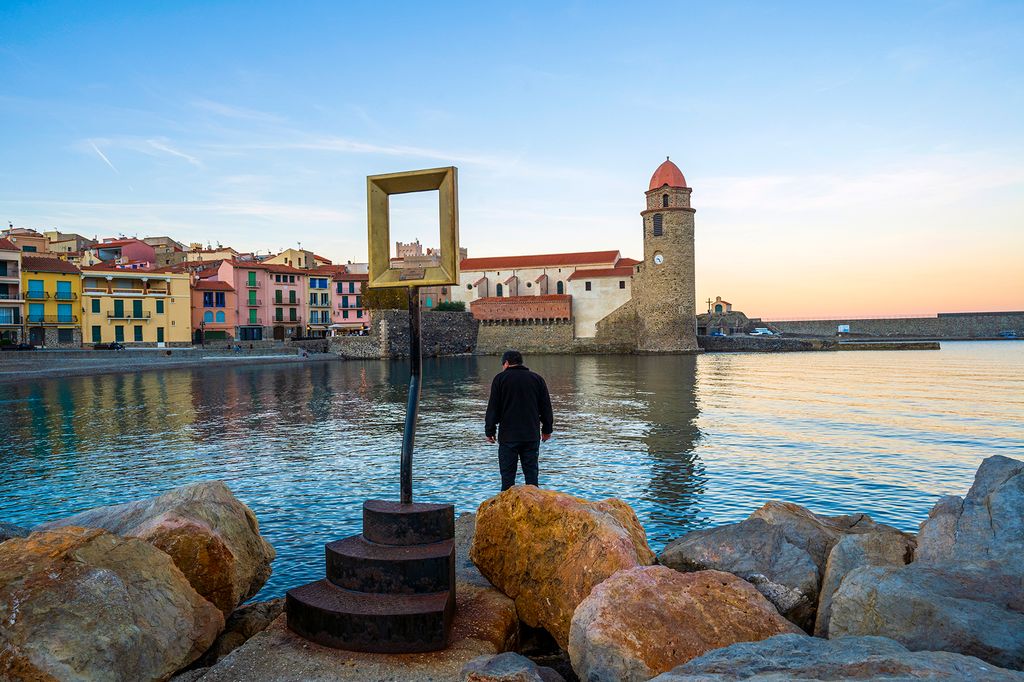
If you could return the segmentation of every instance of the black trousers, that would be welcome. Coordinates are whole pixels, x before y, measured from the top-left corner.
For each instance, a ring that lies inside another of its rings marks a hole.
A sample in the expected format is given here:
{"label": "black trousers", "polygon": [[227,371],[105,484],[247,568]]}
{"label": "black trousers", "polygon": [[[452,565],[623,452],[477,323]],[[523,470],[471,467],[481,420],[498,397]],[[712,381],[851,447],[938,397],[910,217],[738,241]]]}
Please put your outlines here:
{"label": "black trousers", "polygon": [[539,470],[538,461],[540,441],[535,441],[527,441],[500,443],[498,448],[499,464],[503,491],[515,485],[518,464],[521,460],[525,484],[537,486]]}

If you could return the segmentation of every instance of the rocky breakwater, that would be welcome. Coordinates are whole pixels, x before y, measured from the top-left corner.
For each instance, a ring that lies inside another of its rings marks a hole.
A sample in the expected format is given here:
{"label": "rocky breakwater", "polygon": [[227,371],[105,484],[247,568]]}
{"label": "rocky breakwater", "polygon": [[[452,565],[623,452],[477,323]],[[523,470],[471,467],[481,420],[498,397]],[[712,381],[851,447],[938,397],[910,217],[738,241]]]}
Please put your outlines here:
{"label": "rocky breakwater", "polygon": [[[731,573],[750,582],[788,619],[808,632],[814,632],[820,594],[825,590],[835,590],[837,573],[849,570],[849,561],[834,562],[833,570],[829,572],[828,561],[833,549],[846,538],[864,536],[861,540],[851,541],[854,546],[844,545],[844,552],[855,553],[862,542],[867,548],[860,551],[866,561],[909,561],[914,545],[913,538],[891,527],[876,523],[866,514],[829,517],[816,514],[796,504],[783,502],[768,502],[744,521],[689,533],[669,543],[658,557],[659,563],[681,571],[718,570]],[[874,551],[876,546],[886,547],[885,551]]]}
{"label": "rocky breakwater", "polygon": [[1004,668],[1024,669],[1024,462],[996,455],[984,460],[966,497],[945,497],[938,502],[920,528],[914,561],[906,566],[862,566],[850,570],[833,596],[827,634],[831,638],[855,635],[882,635],[896,640],[911,650],[942,650],[974,656]]}
{"label": "rocky breakwater", "polygon": [[519,485],[481,503],[477,513],[475,537],[470,552],[471,559],[486,579],[514,601],[520,620],[530,626],[545,628],[564,649],[568,646],[570,626],[575,610],[596,585],[620,570],[652,564],[655,556],[648,546],[645,533],[632,509],[620,500],[612,499],[599,502],[590,502],[564,493]]}
{"label": "rocky breakwater", "polygon": [[[27,538],[12,538],[0,544],[0,679],[35,680],[162,680],[201,657],[212,660],[266,624],[259,605],[233,611],[239,602],[258,591],[268,577],[273,550],[260,536],[254,515],[220,482],[210,482],[179,488],[152,499],[96,509],[37,527]],[[218,639],[229,613],[232,625],[227,638]]]}

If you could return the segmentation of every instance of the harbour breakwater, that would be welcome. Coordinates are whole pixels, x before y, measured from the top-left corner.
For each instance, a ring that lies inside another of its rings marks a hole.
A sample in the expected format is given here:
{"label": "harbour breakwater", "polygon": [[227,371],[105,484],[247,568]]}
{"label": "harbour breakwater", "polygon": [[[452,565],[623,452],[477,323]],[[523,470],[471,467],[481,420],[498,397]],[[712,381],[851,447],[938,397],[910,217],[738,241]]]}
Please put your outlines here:
{"label": "harbour breakwater", "polygon": [[[861,679],[879,677],[1024,681],[1024,565],[1024,462],[997,455],[984,459],[965,497],[941,497],[915,535],[875,522],[865,513],[825,517],[794,503],[768,502],[743,521],[686,533],[655,554],[632,507],[615,498],[594,502],[555,491],[520,485],[490,498],[457,521],[455,564],[458,603],[450,646],[444,651],[412,657],[357,653],[313,646],[289,630],[279,602],[238,607],[266,581],[276,552],[261,536],[257,519],[221,482],[209,481],[171,490],[156,498],[94,509],[28,529],[0,524],[0,677],[7,679],[163,679],[188,668],[177,680],[408,679],[496,682],[503,679],[660,681],[759,679],[748,668],[769,679]],[[541,629],[553,643],[543,660],[559,662],[565,677],[522,656],[528,628]],[[512,678],[496,674],[511,667],[533,672]]]}
{"label": "harbour breakwater", "polygon": [[849,334],[886,338],[902,338],[948,340],[994,339],[1000,338],[1000,332],[1013,331],[1024,338],[1024,311],[941,313],[933,317],[874,318],[845,318],[802,320],[772,320],[765,322],[772,328],[787,335],[806,336],[835,337],[840,327],[848,327]]}

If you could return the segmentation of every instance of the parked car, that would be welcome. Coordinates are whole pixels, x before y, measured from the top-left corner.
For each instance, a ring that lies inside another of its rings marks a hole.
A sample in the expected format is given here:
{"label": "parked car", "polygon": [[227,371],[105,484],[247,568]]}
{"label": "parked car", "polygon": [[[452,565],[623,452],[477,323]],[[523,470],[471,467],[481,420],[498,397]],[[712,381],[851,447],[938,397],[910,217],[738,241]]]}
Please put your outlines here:
{"label": "parked car", "polygon": [[999,332],[999,337],[1007,339],[1015,339],[1020,338],[1015,330],[1004,330]]}
{"label": "parked car", "polygon": [[18,351],[35,350],[36,346],[32,344],[28,343],[20,343],[16,344],[7,344],[0,346],[0,350],[9,351]]}
{"label": "parked car", "polygon": [[718,329],[716,329],[711,332],[710,336],[715,337],[723,337],[727,335],[722,331],[723,330]]}
{"label": "parked car", "polygon": [[117,342],[113,342],[108,344],[98,344],[94,345],[94,350],[112,350],[116,351],[125,350],[125,346],[121,343]]}
{"label": "parked car", "polygon": [[770,329],[766,328],[755,328],[754,331],[750,332],[749,335],[754,336],[771,336],[776,335]]}

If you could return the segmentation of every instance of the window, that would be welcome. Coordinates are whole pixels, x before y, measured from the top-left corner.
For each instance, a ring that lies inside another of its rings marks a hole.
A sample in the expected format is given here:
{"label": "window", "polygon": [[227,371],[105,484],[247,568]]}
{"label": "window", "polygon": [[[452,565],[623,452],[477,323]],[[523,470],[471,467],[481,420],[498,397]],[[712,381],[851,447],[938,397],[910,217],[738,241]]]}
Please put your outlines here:
{"label": "window", "polygon": [[124,343],[124,326],[118,324],[115,328],[115,341],[119,343]]}
{"label": "window", "polygon": [[57,330],[57,340],[59,344],[69,344],[74,343],[74,329],[69,329],[63,328]]}
{"label": "window", "polygon": [[216,314],[216,322],[219,323],[224,323],[225,321],[225,315],[224,311],[217,311]]}
{"label": "window", "polygon": [[655,214],[653,217],[653,236],[662,236],[663,232],[662,218],[662,214]]}
{"label": "window", "polygon": [[321,293],[320,301],[320,305],[325,307],[330,305],[329,294],[325,293]]}
{"label": "window", "polygon": [[133,317],[137,318],[141,318],[143,315],[143,308],[141,300],[132,300]]}
{"label": "window", "polygon": [[116,318],[124,318],[124,300],[114,300],[114,312],[113,316]]}
{"label": "window", "polygon": [[215,292],[215,307],[225,307],[226,303],[225,294],[224,292]]}
{"label": "window", "polygon": [[662,207],[668,207],[669,205],[669,196],[668,194],[664,194],[662,198]]}
{"label": "window", "polygon": [[355,282],[350,280],[349,285],[349,293],[355,293]]}
{"label": "window", "polygon": [[344,309],[349,307],[349,298],[347,295],[343,295],[342,298],[342,306],[340,306]]}
{"label": "window", "polygon": [[428,309],[429,308],[433,307],[432,300],[432,299],[429,295],[425,300],[425,305]]}
{"label": "window", "polygon": [[164,312],[164,301],[162,300],[158,300],[155,302],[156,306],[156,313],[159,314],[163,314]]}
{"label": "window", "polygon": [[203,322],[208,324],[214,322],[214,315],[212,311],[206,311],[203,315]]}
{"label": "window", "polygon": [[164,328],[162,327],[157,327],[157,342],[160,343],[164,342]]}
{"label": "window", "polygon": [[498,297],[502,297],[503,295],[503,287],[500,283],[496,285],[496,296]]}
{"label": "window", "polygon": [[343,293],[343,284],[342,282],[338,282],[336,288],[337,293],[339,294]]}
{"label": "window", "polygon": [[42,323],[44,318],[44,303],[29,303],[28,320],[29,323]]}
{"label": "window", "polygon": [[296,294],[295,290],[289,290],[289,302],[290,304],[294,304],[297,302],[296,298]]}
{"label": "window", "polygon": [[26,298],[31,299],[45,299],[44,286],[43,280],[28,280],[28,289]]}
{"label": "window", "polygon": [[276,308],[275,311],[275,319],[278,321],[283,321],[283,309],[281,308]]}
{"label": "window", "polygon": [[256,287],[256,272],[250,271],[248,274],[248,286],[252,287]]}
{"label": "window", "polygon": [[359,308],[363,307],[361,305],[361,296],[357,295],[355,301],[355,307]]}
{"label": "window", "polygon": [[56,293],[55,298],[58,300],[73,300],[74,297],[71,290],[71,281],[58,281],[56,284]]}
{"label": "window", "polygon": [[24,252],[28,252],[33,253],[37,252],[37,247],[27,245],[22,247],[22,251]]}
{"label": "window", "polygon": [[91,311],[94,315],[100,313],[100,300],[97,298],[93,298],[91,301]]}
{"label": "window", "polygon": [[585,282],[585,290],[587,291],[591,291],[592,289],[592,284],[590,281],[586,281],[588,282]]}
{"label": "window", "polygon": [[619,289],[624,289],[626,288],[625,284],[626,285],[625,281],[621,281],[620,279],[619,284]]}
{"label": "window", "polygon": [[275,303],[279,304],[283,303],[283,294],[282,290],[276,290],[275,293]]}
{"label": "window", "polygon": [[203,292],[203,307],[213,307],[214,301],[213,292]]}
{"label": "window", "polygon": [[277,282],[281,282],[281,275],[279,274],[275,276],[275,281]]}
{"label": "window", "polygon": [[558,281],[556,285],[556,291],[558,295],[563,295],[564,293],[564,284],[562,281]]}
{"label": "window", "polygon": [[296,309],[294,308],[290,308],[289,311],[289,321],[293,322],[297,321],[297,316]]}
{"label": "window", "polygon": [[101,326],[92,326],[91,331],[91,339],[93,344],[101,343]]}
{"label": "window", "polygon": [[257,309],[249,309],[249,324],[253,325],[258,324],[257,313]]}
{"label": "window", "polygon": [[289,283],[295,283],[295,277],[296,276],[293,275],[289,276]]}
{"label": "window", "polygon": [[71,304],[58,304],[57,309],[58,323],[69,323],[74,322]]}
{"label": "window", "polygon": [[344,319],[348,319],[349,315],[349,311],[348,309],[344,309],[342,312],[342,318]]}
{"label": "window", "polygon": [[134,342],[143,342],[143,327],[140,325],[134,325]]}
{"label": "window", "polygon": [[256,291],[248,291],[248,306],[256,306],[257,304]]}

